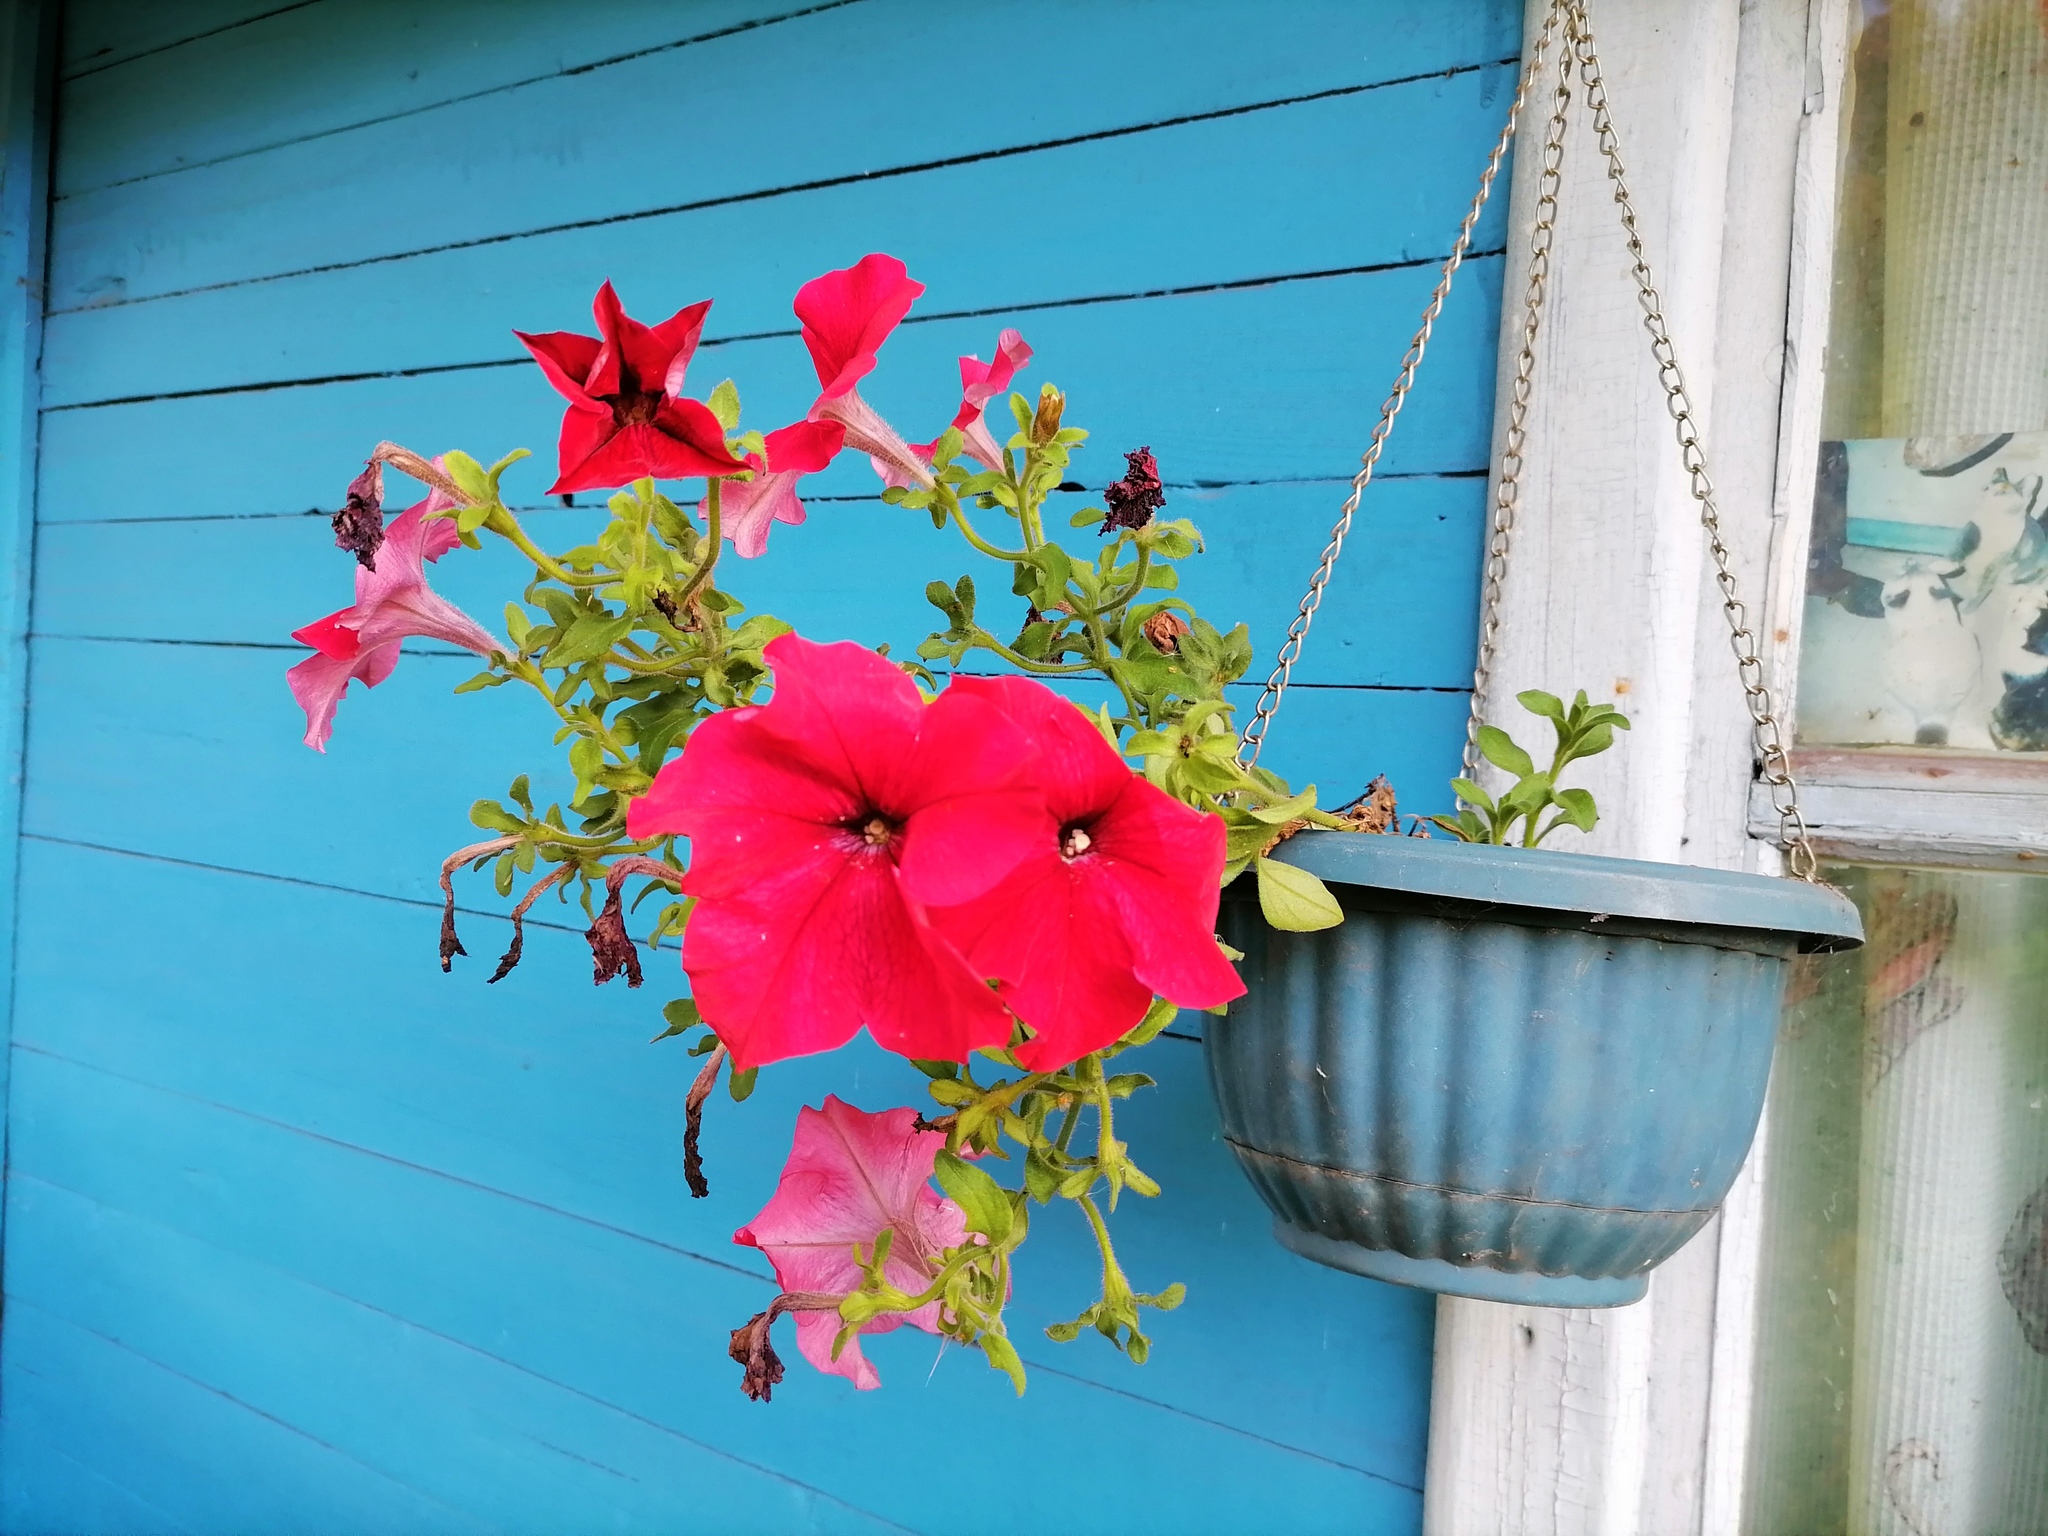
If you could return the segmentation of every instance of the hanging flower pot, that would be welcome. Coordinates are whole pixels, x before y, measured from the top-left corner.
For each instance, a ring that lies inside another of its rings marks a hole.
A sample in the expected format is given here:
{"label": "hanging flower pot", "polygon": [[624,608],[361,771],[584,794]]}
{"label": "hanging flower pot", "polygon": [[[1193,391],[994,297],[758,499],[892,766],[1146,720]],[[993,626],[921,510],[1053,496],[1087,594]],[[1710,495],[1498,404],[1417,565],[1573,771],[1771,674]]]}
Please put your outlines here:
{"label": "hanging flower pot", "polygon": [[[1489,1300],[1559,1306],[1619,1306],[1644,1295],[1649,1272],[1683,1246],[1719,1208],[1745,1158],[1761,1114],[1790,959],[1862,943],[1861,921],[1849,899],[1821,883],[1756,642],[1740,599],[1689,399],[1642,246],[1583,3],[1553,0],[1525,71],[1517,110],[1554,43],[1560,46],[1544,164],[1555,165],[1574,80],[1583,90],[1622,217],[1634,281],[1730,632],[1763,780],[1772,789],[1792,879],[1552,852],[1536,846],[1556,830],[1591,831],[1598,815],[1590,792],[1558,785],[1567,764],[1605,750],[1629,723],[1613,706],[1525,691],[1520,704],[1554,724],[1557,750],[1545,767],[1485,719],[1503,579],[1512,549],[1530,386],[1559,181],[1547,174],[1539,191],[1515,380],[1489,538],[1471,716],[1457,815],[1428,818],[1457,842],[1400,836],[1384,783],[1348,819],[1289,804],[1226,810],[1235,862],[1219,915],[1248,991],[1207,1027],[1207,1057],[1225,1139],[1271,1210],[1280,1242],[1317,1261],[1380,1279]],[[1251,772],[1457,268],[1461,246],[1446,264],[1243,739],[1242,764]],[[1462,228],[1472,230],[1517,121],[1513,110]],[[1491,792],[1479,782],[1482,758],[1513,781]]]}
{"label": "hanging flower pot", "polygon": [[1206,1027],[1209,1069],[1227,1143],[1275,1216],[1275,1236],[1296,1253],[1367,1276],[1483,1299],[1563,1306],[1611,1306],[1642,1297],[1650,1270],[1677,1251],[1716,1212],[1745,1156],[1761,1113],[1788,962],[1797,953],[1854,945],[1861,925],[1847,897],[1810,882],[1556,852],[1316,830],[1290,839],[1272,857],[1319,877],[1342,906],[1344,922],[1317,932],[1283,932],[1267,924],[1249,876],[1225,891],[1221,922],[1249,991]]}

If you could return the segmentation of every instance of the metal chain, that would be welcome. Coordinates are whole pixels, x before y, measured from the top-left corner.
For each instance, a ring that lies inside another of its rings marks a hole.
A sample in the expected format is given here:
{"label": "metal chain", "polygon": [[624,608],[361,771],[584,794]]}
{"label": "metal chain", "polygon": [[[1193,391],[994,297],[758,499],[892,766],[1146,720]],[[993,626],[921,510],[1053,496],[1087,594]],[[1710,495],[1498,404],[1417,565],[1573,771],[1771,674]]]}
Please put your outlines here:
{"label": "metal chain", "polygon": [[[1276,658],[1276,662],[1241,738],[1237,759],[1246,769],[1255,766],[1271,719],[1283,698],[1360,503],[1412,384],[1418,367],[1516,129],[1527,96],[1558,33],[1565,14],[1567,0],[1555,0],[1519,81],[1505,124],[1485,164],[1476,195],[1462,221],[1451,250],[1381,410],[1350,491]],[[1569,52],[1560,48],[1560,65],[1569,66]]]}
{"label": "metal chain", "polygon": [[1575,58],[1625,234],[1640,306],[1693,498],[1699,507],[1748,710],[1759,771],[1779,816],[1779,837],[1793,875],[1810,882],[1818,882],[1818,858],[1799,804],[1799,795],[1759,653],[1722,534],[1713,483],[1709,477],[1687,387],[1676,357],[1639,231],[1583,0],[1565,0],[1568,10],[1566,56]]}
{"label": "metal chain", "polygon": [[[1537,336],[1545,297],[1558,204],[1573,62],[1570,47],[1560,48],[1551,115],[1546,128],[1518,352],[1487,549],[1473,687],[1469,703],[1463,759],[1464,775],[1476,782],[1480,776],[1478,734],[1484,719],[1499,626],[1499,608],[1515,529]],[[1550,18],[1560,19],[1566,9],[1565,0],[1554,0]]]}

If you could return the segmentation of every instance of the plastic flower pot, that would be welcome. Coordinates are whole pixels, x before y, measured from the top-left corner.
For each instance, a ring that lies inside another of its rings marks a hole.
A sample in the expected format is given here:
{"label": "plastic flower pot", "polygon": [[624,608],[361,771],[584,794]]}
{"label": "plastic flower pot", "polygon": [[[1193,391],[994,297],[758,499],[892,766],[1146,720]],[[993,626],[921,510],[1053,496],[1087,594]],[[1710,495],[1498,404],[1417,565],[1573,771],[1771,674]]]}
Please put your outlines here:
{"label": "plastic flower pot", "polygon": [[1301,1255],[1366,1276],[1451,1294],[1547,1306],[1613,1306],[1642,1297],[1649,1272],[1685,1244],[1719,1208],[1748,1150],[1760,1116],[1791,957],[1861,943],[1859,914],[1840,892],[1800,881],[1555,852],[1356,833],[1308,832],[1287,841],[1273,855],[1320,876],[1345,910],[1343,925],[1314,933],[1278,932],[1264,921],[1250,877],[1223,893],[1222,936],[1243,953],[1247,995],[1207,1022],[1206,1053],[1225,1138],[1274,1215],[1278,1240]]}

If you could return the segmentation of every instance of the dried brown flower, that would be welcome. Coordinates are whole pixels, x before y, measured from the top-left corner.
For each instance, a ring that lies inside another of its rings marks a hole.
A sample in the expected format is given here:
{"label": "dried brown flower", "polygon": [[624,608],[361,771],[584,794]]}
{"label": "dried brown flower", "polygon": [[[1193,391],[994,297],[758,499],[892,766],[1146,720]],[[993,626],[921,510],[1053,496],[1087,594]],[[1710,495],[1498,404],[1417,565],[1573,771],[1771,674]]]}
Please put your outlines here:
{"label": "dried brown flower", "polygon": [[372,458],[348,486],[343,506],[332,518],[336,547],[353,553],[362,567],[374,570],[375,557],[384,540],[382,463]]}
{"label": "dried brown flower", "polygon": [[1166,654],[1178,654],[1179,637],[1191,632],[1190,626],[1177,614],[1170,610],[1163,610],[1144,621],[1141,627],[1144,634],[1159,651]]}
{"label": "dried brown flower", "polygon": [[1156,460],[1148,446],[1125,454],[1128,468],[1126,477],[1105,487],[1104,496],[1107,513],[1101,532],[1105,534],[1113,529],[1140,529],[1147,525],[1166,502]]}

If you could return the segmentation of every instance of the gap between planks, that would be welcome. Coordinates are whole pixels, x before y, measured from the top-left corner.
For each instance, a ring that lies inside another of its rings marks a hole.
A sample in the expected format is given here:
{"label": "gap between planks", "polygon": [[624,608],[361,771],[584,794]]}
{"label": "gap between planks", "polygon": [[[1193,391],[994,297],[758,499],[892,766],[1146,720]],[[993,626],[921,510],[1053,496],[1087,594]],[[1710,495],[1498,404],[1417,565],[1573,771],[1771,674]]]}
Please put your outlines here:
{"label": "gap between planks", "polygon": [[[1276,288],[1299,282],[1406,271],[1441,266],[1446,256],[1437,254],[1416,259],[1225,280],[1216,282],[920,314],[901,321],[903,327],[985,317],[1036,313],[1186,296]],[[43,408],[44,415],[104,407],[319,387],[336,384],[411,378],[527,366],[531,357],[521,356],[417,367],[266,381],[73,402]],[[722,346],[800,336],[796,327],[710,338],[700,342],[699,351],[710,351]],[[1466,263],[1505,255],[1501,247],[1467,253]],[[553,232],[535,231],[465,244],[498,243]],[[265,282],[339,268],[319,268],[250,281]],[[370,265],[409,257],[380,257],[357,265]],[[167,294],[130,302],[143,303],[179,295]],[[190,289],[181,293],[206,292],[210,289]]]}

